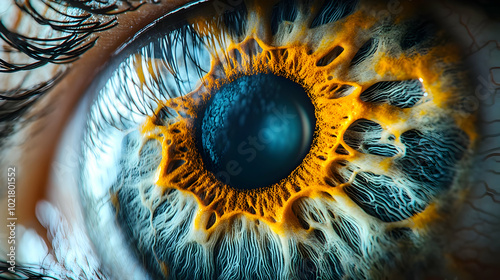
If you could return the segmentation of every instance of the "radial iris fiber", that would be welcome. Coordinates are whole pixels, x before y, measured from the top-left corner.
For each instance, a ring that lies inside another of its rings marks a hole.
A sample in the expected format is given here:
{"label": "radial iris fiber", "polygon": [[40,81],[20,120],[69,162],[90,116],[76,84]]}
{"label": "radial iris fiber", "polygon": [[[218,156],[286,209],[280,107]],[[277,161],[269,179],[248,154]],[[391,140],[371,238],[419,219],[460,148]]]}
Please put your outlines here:
{"label": "radial iris fiber", "polygon": [[309,150],[312,142],[315,123],[314,107],[305,90],[302,86],[286,78],[271,74],[261,74],[241,77],[226,85],[216,92],[206,108],[202,121],[200,136],[204,160],[208,168],[218,179],[231,186],[238,189],[250,189],[264,187],[277,182],[289,175],[301,162]]}

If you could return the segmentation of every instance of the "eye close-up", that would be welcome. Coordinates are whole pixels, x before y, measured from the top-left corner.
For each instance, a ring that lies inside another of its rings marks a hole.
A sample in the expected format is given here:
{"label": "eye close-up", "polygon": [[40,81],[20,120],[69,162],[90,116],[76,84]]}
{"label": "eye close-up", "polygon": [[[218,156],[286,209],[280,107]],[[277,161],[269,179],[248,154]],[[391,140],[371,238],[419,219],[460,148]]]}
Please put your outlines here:
{"label": "eye close-up", "polygon": [[290,0],[207,0],[203,1],[129,0],[4,0],[8,4],[0,8],[0,154],[1,182],[0,279],[447,279],[500,279],[500,96],[500,6],[493,1],[470,3],[466,1]]}

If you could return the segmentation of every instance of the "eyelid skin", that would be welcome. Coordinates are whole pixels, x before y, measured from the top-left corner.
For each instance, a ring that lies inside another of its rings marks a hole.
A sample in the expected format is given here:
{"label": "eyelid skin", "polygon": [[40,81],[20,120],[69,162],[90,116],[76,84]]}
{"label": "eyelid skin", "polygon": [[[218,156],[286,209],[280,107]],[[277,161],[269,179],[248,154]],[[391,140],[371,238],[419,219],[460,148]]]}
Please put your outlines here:
{"label": "eyelid skin", "polygon": [[[188,0],[164,1],[158,4],[146,4],[135,11],[117,15],[118,25],[109,30],[96,34],[99,38],[95,46],[87,52],[78,60],[70,65],[64,77],[48,94],[38,101],[26,117],[43,116],[30,123],[7,144],[14,146],[7,151],[2,151],[8,161],[2,164],[17,167],[16,200],[17,204],[16,213],[18,223],[37,230],[40,236],[46,237],[46,231],[39,223],[36,217],[36,202],[42,199],[46,199],[49,176],[51,172],[51,162],[61,134],[68,120],[86,89],[116,50],[133,35],[156,19],[186,4]],[[8,248],[7,240],[0,240],[1,248]],[[1,220],[6,220],[7,211],[1,211]]]}

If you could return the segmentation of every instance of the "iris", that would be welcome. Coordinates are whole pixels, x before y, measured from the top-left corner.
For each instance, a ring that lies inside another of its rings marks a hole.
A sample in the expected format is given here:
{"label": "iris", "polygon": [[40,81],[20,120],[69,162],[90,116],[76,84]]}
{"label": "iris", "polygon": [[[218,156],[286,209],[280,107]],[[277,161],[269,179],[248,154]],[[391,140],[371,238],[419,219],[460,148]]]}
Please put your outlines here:
{"label": "iris", "polygon": [[[297,2],[292,13],[281,1],[270,3],[248,0],[237,8],[210,14],[210,3],[197,5],[151,27],[126,48],[102,85],[90,110],[84,140],[81,188],[88,217],[87,222],[95,241],[108,232],[120,239],[124,249],[155,278],[188,279],[406,279],[422,267],[433,269],[434,263],[429,255],[445,253],[421,245],[433,231],[438,232],[440,219],[450,210],[444,206],[463,188],[460,182],[474,138],[473,117],[450,106],[467,94],[468,82],[460,78],[464,72],[454,45],[439,38],[424,38],[415,46],[401,45],[411,13],[378,18],[370,16],[380,5],[354,1]],[[111,244],[95,242],[111,261],[123,258]]]}

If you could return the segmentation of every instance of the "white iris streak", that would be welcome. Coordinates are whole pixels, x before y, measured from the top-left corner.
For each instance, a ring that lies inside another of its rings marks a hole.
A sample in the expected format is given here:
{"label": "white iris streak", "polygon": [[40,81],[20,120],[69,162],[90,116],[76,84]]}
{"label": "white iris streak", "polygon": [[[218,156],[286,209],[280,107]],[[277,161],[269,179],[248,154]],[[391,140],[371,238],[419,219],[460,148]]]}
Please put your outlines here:
{"label": "white iris streak", "polygon": [[[120,163],[132,163],[141,170],[146,170],[138,162],[140,147],[145,143],[137,130],[146,118],[152,115],[160,102],[187,94],[200,85],[200,79],[210,68],[210,55],[193,32],[181,31],[177,30],[139,50],[137,54],[128,56],[115,69],[99,92],[89,112],[86,132],[83,142],[83,156],[80,188],[87,211],[87,221],[90,228],[90,234],[101,255],[106,257],[103,261],[110,267],[118,267],[134,263],[132,254],[129,250],[127,239],[123,233],[123,229],[116,224],[116,207],[134,207],[127,204],[114,205],[110,203],[110,189],[112,185],[118,186],[124,171]],[[193,220],[185,218],[195,212],[193,199],[189,203],[186,198],[178,197],[183,200],[182,206],[173,218],[192,227]],[[153,192],[146,195],[137,196],[142,206],[153,210],[168,197],[158,200],[161,194]],[[127,142],[133,139],[138,140],[135,151],[130,150],[125,141],[128,134]],[[150,229],[148,219],[136,223],[142,230]],[[141,246],[156,244],[151,240],[141,239]],[[150,177],[138,186],[143,191],[147,186],[147,182],[152,181]],[[181,234],[182,227],[173,226],[172,230],[176,230],[177,234]],[[155,154],[151,154],[146,156],[161,156],[161,151],[154,150]],[[106,242],[101,238],[103,233],[107,235]],[[128,270],[115,269],[117,273]]]}

